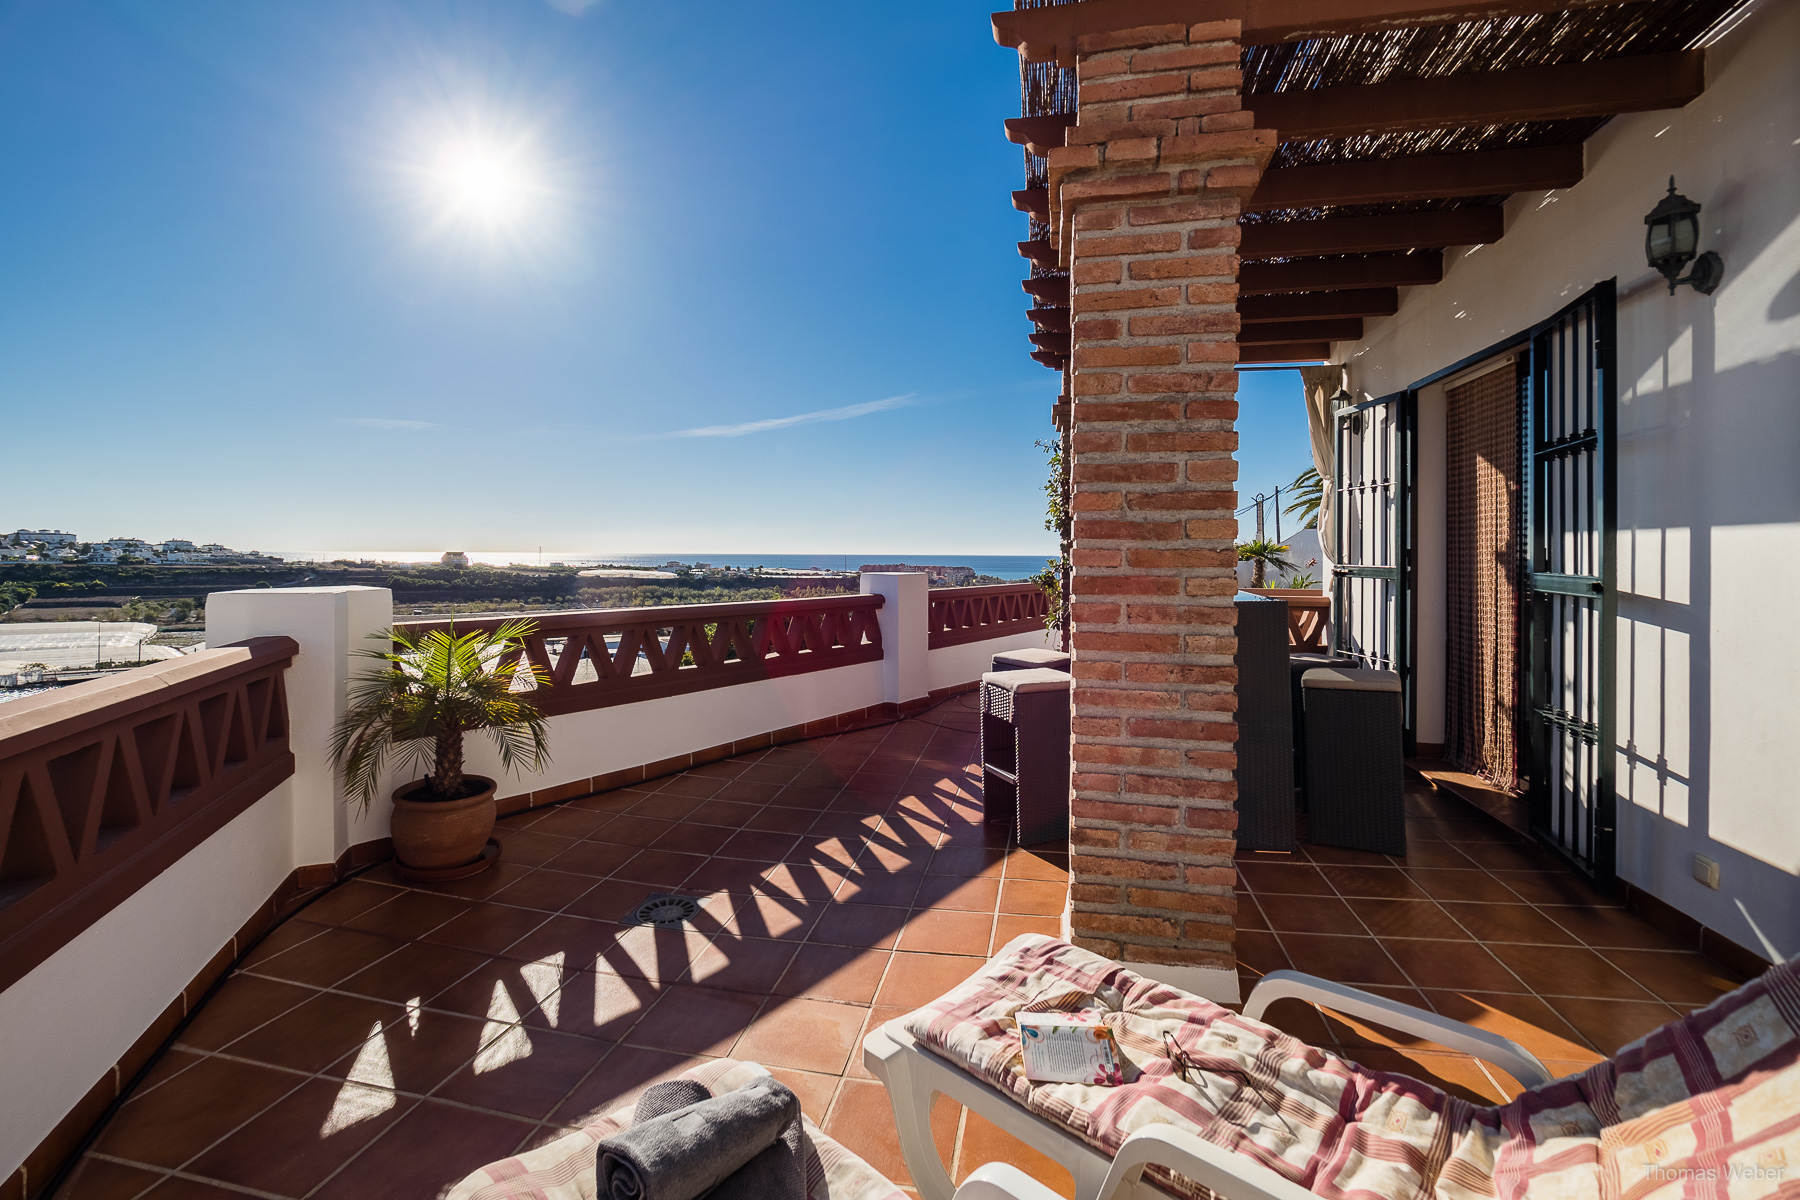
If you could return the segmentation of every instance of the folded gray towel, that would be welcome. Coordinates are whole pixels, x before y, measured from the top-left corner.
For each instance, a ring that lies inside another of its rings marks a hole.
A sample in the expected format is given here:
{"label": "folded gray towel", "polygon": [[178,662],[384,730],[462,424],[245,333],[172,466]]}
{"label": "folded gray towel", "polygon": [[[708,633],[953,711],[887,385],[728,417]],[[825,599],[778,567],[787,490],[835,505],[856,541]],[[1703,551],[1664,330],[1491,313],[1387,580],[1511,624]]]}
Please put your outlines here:
{"label": "folded gray towel", "polygon": [[634,1124],[639,1123],[683,1109],[711,1098],[713,1093],[704,1085],[690,1079],[680,1078],[651,1086],[640,1097],[635,1109]]}
{"label": "folded gray towel", "polygon": [[708,1195],[705,1200],[805,1200],[804,1131],[797,1100],[792,1118],[775,1142],[721,1182]]}
{"label": "folded gray towel", "polygon": [[[782,1150],[774,1165],[777,1185],[788,1176],[779,1159],[790,1158],[799,1170],[798,1142],[793,1153],[783,1144],[785,1134],[800,1129],[800,1105],[792,1092],[774,1079],[764,1079],[740,1089],[643,1120],[598,1142],[598,1195],[609,1200],[698,1200],[769,1149]],[[670,1089],[649,1100],[648,1110],[657,1110],[680,1095]],[[799,1190],[783,1193],[778,1200],[800,1200],[805,1185],[802,1175]],[[764,1193],[759,1182],[756,1195],[742,1200],[758,1200]]]}

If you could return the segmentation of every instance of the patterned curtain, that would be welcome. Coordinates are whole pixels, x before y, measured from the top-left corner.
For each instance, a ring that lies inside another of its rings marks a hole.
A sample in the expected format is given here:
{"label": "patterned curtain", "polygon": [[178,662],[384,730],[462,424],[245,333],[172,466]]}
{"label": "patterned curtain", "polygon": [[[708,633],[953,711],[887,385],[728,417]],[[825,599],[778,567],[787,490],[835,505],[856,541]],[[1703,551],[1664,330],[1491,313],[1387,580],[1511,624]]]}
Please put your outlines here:
{"label": "patterned curtain", "polygon": [[1520,490],[1521,389],[1525,378],[1517,360],[1511,359],[1475,379],[1447,389],[1446,757],[1450,762],[1504,790],[1517,791],[1520,783],[1519,642],[1521,589]]}
{"label": "patterned curtain", "polygon": [[1329,364],[1321,366],[1300,366],[1307,413],[1313,464],[1323,484],[1321,502],[1317,517],[1317,530],[1325,559],[1335,562],[1337,557],[1332,517],[1333,501],[1334,428],[1331,418],[1331,400],[1343,387],[1344,369],[1341,365]]}

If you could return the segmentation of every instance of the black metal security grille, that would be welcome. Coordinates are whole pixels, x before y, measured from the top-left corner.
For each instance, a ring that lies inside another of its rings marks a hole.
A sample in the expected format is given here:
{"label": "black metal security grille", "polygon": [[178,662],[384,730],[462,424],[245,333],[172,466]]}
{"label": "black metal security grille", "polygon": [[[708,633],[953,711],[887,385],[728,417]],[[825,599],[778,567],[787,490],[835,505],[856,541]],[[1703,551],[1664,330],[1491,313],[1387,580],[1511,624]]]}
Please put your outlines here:
{"label": "black metal security grille", "polygon": [[1528,605],[1525,720],[1530,768],[1530,803],[1534,830],[1584,872],[1609,882],[1614,870],[1613,703],[1616,609],[1614,546],[1617,525],[1613,443],[1616,402],[1615,289],[1610,280],[1599,285],[1533,331],[1530,347],[1530,396],[1523,436],[1529,471],[1524,495]]}
{"label": "black metal security grille", "polygon": [[1336,411],[1335,525],[1338,550],[1332,573],[1335,650],[1375,668],[1398,672],[1407,696],[1407,727],[1410,742],[1412,722],[1409,585],[1415,396],[1410,392],[1401,392]]}

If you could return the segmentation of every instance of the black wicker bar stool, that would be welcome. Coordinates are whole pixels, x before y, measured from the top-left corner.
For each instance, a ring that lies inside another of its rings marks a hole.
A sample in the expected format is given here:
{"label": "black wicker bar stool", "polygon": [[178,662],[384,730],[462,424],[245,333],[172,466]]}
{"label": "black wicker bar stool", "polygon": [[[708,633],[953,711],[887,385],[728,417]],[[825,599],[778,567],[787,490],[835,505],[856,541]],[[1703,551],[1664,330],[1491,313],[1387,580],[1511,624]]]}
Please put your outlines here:
{"label": "black wicker bar stool", "polygon": [[1236,597],[1237,623],[1235,664],[1238,672],[1236,722],[1238,845],[1245,850],[1292,851],[1295,847],[1294,732],[1288,685],[1288,606],[1285,600],[1240,591]]}
{"label": "black wicker bar stool", "polygon": [[1308,840],[1317,844],[1404,856],[1406,851],[1402,703],[1399,675],[1389,671],[1345,668],[1317,668],[1303,675],[1310,828]]}
{"label": "black wicker bar stool", "polygon": [[991,670],[995,672],[1013,670],[1044,668],[1066,672],[1070,669],[1071,656],[1067,652],[1045,648],[1023,648],[998,653],[993,656]]}
{"label": "black wicker bar stool", "polygon": [[1070,815],[1070,707],[1072,678],[1068,673],[1042,668],[990,672],[983,675],[980,693],[980,753],[983,770],[986,821],[1010,823],[1020,846],[1066,839]]}

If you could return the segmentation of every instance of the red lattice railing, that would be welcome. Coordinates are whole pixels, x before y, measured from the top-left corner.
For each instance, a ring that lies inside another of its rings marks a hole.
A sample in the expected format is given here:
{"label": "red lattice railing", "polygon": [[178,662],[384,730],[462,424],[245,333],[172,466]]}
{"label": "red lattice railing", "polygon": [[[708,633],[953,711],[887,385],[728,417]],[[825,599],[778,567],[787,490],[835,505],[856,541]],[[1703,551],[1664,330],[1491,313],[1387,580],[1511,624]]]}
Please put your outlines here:
{"label": "red lattice railing", "polygon": [[934,649],[1043,630],[1048,608],[1046,595],[1036,583],[1025,582],[975,587],[931,589],[929,593],[929,647]]}
{"label": "red lattice railing", "polygon": [[0,991],[10,985],[293,774],[283,673],[299,647],[290,637],[265,637],[0,705]]}
{"label": "red lattice railing", "polygon": [[[884,653],[876,613],[884,601],[880,595],[851,594],[804,599],[554,613],[532,616],[537,626],[523,653],[549,677],[550,687],[536,690],[532,700],[548,715],[558,715],[880,660]],[[403,623],[398,627],[416,635],[436,628],[460,633],[500,627],[504,618]]]}

